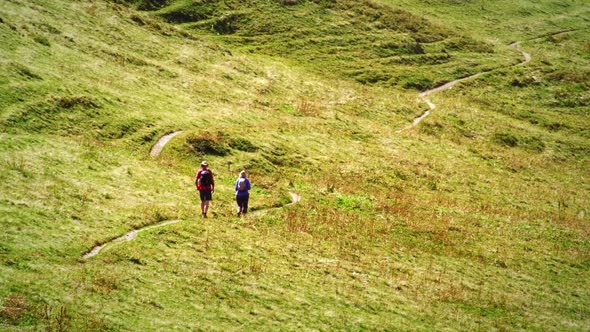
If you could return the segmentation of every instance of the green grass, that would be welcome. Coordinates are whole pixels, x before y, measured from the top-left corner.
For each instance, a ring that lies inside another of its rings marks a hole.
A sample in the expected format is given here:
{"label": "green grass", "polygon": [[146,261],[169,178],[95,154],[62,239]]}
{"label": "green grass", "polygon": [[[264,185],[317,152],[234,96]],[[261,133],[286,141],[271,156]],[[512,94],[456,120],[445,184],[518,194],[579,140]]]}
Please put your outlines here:
{"label": "green grass", "polygon": [[[325,76],[333,77],[346,76],[363,83],[422,89],[432,87],[455,77],[459,77],[498,65],[509,60],[505,51],[492,45],[458,33],[440,24],[435,24],[400,7],[394,8],[376,2],[364,1],[298,1],[294,4],[286,4],[279,1],[225,1],[199,2],[174,1],[151,12],[171,22],[179,23],[186,28],[207,33],[216,40],[224,42],[241,51],[282,57],[294,61],[297,65],[311,68]],[[492,53],[500,53],[491,58]]]}
{"label": "green grass", "polygon": [[[590,326],[590,294],[584,281],[589,279],[589,85],[588,6],[581,1],[232,1],[15,1],[0,2],[0,255],[0,330],[495,330],[584,331]],[[303,195],[299,203],[241,219],[234,218],[233,181],[244,168],[254,185],[250,204],[253,211],[282,206],[290,201],[289,191]],[[209,219],[201,219],[193,179],[198,165],[204,159],[210,163],[218,181]],[[427,109],[416,91],[487,69],[497,69],[430,96],[437,107],[423,122],[401,134],[395,133]],[[134,240],[114,243],[92,259],[81,259],[84,253],[129,231],[175,218],[179,223],[142,232]],[[150,148],[162,135],[182,129],[157,158],[149,157]],[[522,39],[521,48],[533,56],[529,64],[513,67],[523,57],[507,44]]]}

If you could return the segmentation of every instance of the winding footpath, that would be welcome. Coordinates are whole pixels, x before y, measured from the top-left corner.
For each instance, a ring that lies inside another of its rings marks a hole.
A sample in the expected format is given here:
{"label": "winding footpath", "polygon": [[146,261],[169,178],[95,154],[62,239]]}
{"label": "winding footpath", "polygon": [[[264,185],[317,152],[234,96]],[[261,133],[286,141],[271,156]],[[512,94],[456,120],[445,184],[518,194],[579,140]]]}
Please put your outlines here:
{"label": "winding footpath", "polygon": [[[82,256],[83,259],[88,259],[98,255],[101,251],[112,244],[123,241],[130,241],[136,238],[139,233],[149,230],[166,226],[183,221],[179,219],[180,220],[170,220],[155,224],[150,225],[137,229],[135,229],[123,235],[96,246]],[[165,145],[174,137],[183,131],[177,131],[160,138],[157,143],[153,146],[150,152],[151,157],[157,157]],[[301,200],[301,195],[289,191],[292,201],[291,202],[282,206],[261,210],[251,213],[253,216],[262,214],[272,210],[283,208],[287,206],[295,204]]]}
{"label": "winding footpath", "polygon": [[139,233],[150,229],[157,228],[177,223],[182,220],[171,220],[167,221],[161,223],[147,226],[139,229],[133,230],[121,236],[100,245],[95,246],[92,250],[82,256],[85,260],[86,259],[93,257],[99,254],[101,251],[103,249],[110,244],[117,242],[126,241],[130,241],[134,239]]}
{"label": "winding footpath", "polygon": [[263,214],[273,210],[284,208],[284,207],[292,205],[300,201],[302,196],[298,194],[293,192],[289,192],[290,195],[292,199],[292,201],[282,206],[269,208],[268,209],[258,210],[251,213],[250,214],[250,215],[255,216]]}
{"label": "winding footpath", "polygon": [[396,131],[396,133],[401,133],[416,126],[425,118],[430,114],[430,112],[436,108],[436,105],[430,100],[429,96],[434,93],[452,88],[455,85],[460,82],[475,78],[484,74],[499,70],[517,66],[521,66],[531,61],[531,55],[519,49],[520,48],[521,41],[517,41],[509,45],[509,47],[515,47],[520,51],[524,58],[522,61],[516,64],[480,72],[469,76],[454,80],[432,89],[423,92],[419,94],[419,97],[428,105],[429,109],[413,120],[412,124],[405,127]]}
{"label": "winding footpath", "polygon": [[[396,133],[400,133],[414,127],[430,114],[430,112],[436,108],[436,105],[430,100],[429,96],[434,93],[452,88],[457,83],[477,77],[495,71],[518,66],[524,65],[531,61],[531,55],[520,48],[522,41],[516,41],[508,45],[508,47],[513,47],[520,51],[524,59],[520,62],[516,64],[483,71],[469,76],[452,81],[435,88],[423,92],[419,94],[419,97],[428,105],[429,109],[419,116],[415,118],[411,124],[403,128],[396,131]],[[553,36],[556,36],[581,30],[583,29],[567,29],[527,39],[526,41],[533,41]]]}

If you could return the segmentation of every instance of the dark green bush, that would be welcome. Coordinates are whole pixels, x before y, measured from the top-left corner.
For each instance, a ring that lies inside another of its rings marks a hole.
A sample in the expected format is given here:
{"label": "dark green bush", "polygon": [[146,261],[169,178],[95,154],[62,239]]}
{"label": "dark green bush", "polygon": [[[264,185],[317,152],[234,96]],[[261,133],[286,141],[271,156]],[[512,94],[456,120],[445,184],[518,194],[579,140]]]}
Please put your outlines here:
{"label": "dark green bush", "polygon": [[104,127],[101,132],[102,136],[106,138],[117,139],[132,135],[147,125],[147,121],[142,119],[132,118],[123,118],[125,119],[113,120],[109,123],[109,125]]}
{"label": "dark green bush", "polygon": [[211,25],[212,30],[220,34],[232,34],[236,32],[239,28],[241,23],[240,21],[244,19],[243,15],[235,13],[231,13],[222,16],[218,18],[214,19]]}
{"label": "dark green bush", "polygon": [[407,55],[401,56],[397,56],[389,58],[384,60],[383,64],[407,64],[430,65],[439,64],[448,62],[451,58],[450,54],[444,53],[433,53],[429,54]]}
{"label": "dark green bush", "polygon": [[493,141],[498,144],[504,146],[511,147],[515,147],[518,145],[519,141],[517,137],[514,134],[506,132],[496,132],[493,137]]}
{"label": "dark green bush", "polygon": [[43,78],[42,77],[36,74],[30,69],[29,68],[19,64],[15,64],[14,66],[19,74],[25,76],[26,78],[37,79],[41,80]]}
{"label": "dark green bush", "polygon": [[354,79],[359,82],[365,84],[383,82],[389,81],[392,77],[390,74],[378,69],[374,70],[369,68],[367,69],[358,71],[353,74]]}
{"label": "dark green bush", "polygon": [[519,147],[526,150],[534,152],[540,152],[545,151],[546,145],[542,138],[538,136],[534,136],[518,135],[515,133],[507,131],[500,131],[495,133],[492,140],[497,144],[508,147]]}
{"label": "dark green bush", "polygon": [[231,148],[246,152],[254,152],[258,150],[258,147],[253,144],[249,141],[243,138],[234,138],[229,141],[229,145]]}
{"label": "dark green bush", "polygon": [[166,6],[170,4],[174,0],[110,0],[110,2],[121,4],[125,4],[133,6],[140,10],[157,10]]}
{"label": "dark green bush", "polygon": [[170,3],[172,1],[168,0],[140,0],[138,5],[138,9],[143,10],[156,10],[164,7]]}
{"label": "dark green bush", "polygon": [[401,86],[405,89],[415,89],[420,91],[424,91],[429,89],[433,87],[433,82],[429,78],[422,76],[419,76],[415,77],[410,77],[403,79],[400,83]]}
{"label": "dark green bush", "polygon": [[539,137],[534,136],[532,137],[527,137],[523,139],[522,140],[522,145],[525,149],[536,152],[541,152],[545,150],[546,146],[546,145],[543,140]]}
{"label": "dark green bush", "polygon": [[206,155],[225,156],[230,153],[230,149],[225,145],[222,135],[214,135],[206,133],[200,136],[196,136],[192,135],[186,138],[186,144],[189,152],[201,156]]}
{"label": "dark green bush", "polygon": [[442,133],[444,128],[442,124],[438,122],[431,123],[429,122],[422,122],[420,126],[419,125],[420,132],[421,132],[428,135],[436,137],[440,137]]}
{"label": "dark green bush", "polygon": [[216,1],[192,1],[181,7],[167,8],[162,12],[157,14],[169,22],[180,23],[195,22],[212,18],[219,12],[219,10],[224,8],[216,3]]}
{"label": "dark green bush", "polygon": [[80,95],[78,96],[72,96],[56,97],[52,98],[54,102],[59,108],[63,108],[68,109],[78,106],[85,108],[95,108],[99,107],[98,102],[91,97],[84,95]]}
{"label": "dark green bush", "polygon": [[50,46],[51,45],[49,41],[46,37],[43,36],[38,34],[34,34],[32,37],[34,41],[38,43],[46,46]]}

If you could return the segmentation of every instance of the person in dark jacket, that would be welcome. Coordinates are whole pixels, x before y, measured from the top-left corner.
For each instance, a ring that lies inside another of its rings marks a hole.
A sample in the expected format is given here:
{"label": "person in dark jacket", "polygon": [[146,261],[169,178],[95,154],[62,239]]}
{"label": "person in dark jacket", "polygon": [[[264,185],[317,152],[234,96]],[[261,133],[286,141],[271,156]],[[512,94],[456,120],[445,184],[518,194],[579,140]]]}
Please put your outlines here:
{"label": "person in dark jacket", "polygon": [[237,211],[237,215],[239,218],[242,214],[246,214],[248,210],[249,192],[251,188],[251,184],[246,175],[246,171],[241,171],[238,178],[235,183],[236,198],[237,206],[238,206]]}
{"label": "person in dark jacket", "polygon": [[212,194],[214,191],[214,183],[213,172],[208,169],[208,164],[205,160],[201,164],[201,169],[197,173],[195,178],[195,182],[197,190],[199,191],[201,202],[202,217],[206,218],[209,207],[209,203],[212,199]]}

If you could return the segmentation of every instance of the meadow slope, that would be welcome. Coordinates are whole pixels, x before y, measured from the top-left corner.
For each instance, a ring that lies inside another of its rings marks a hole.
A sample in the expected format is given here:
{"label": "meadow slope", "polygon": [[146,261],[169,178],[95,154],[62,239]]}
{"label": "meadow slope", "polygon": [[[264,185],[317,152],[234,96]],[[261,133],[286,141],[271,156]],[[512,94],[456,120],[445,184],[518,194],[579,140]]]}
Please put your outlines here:
{"label": "meadow slope", "polygon": [[[590,327],[590,178],[590,7],[582,1],[272,0],[222,1],[148,0],[78,1],[56,0],[8,0],[0,2],[0,261],[0,329],[66,331],[225,330],[487,330],[584,331]],[[218,181],[210,218],[201,219],[193,179],[196,167],[204,158],[210,163]],[[270,210],[239,219],[234,216],[233,181],[240,170],[247,169],[253,184],[251,210]],[[397,133],[430,107],[418,96],[420,92],[482,71],[491,71],[429,96],[437,108],[416,127]],[[132,241],[116,241],[92,258],[83,258],[92,248],[139,228],[172,220],[180,221],[143,231]],[[156,157],[149,152],[160,136],[181,130]],[[291,191],[301,195],[301,202],[287,206]],[[523,50],[533,57],[530,62],[520,66]]]}

